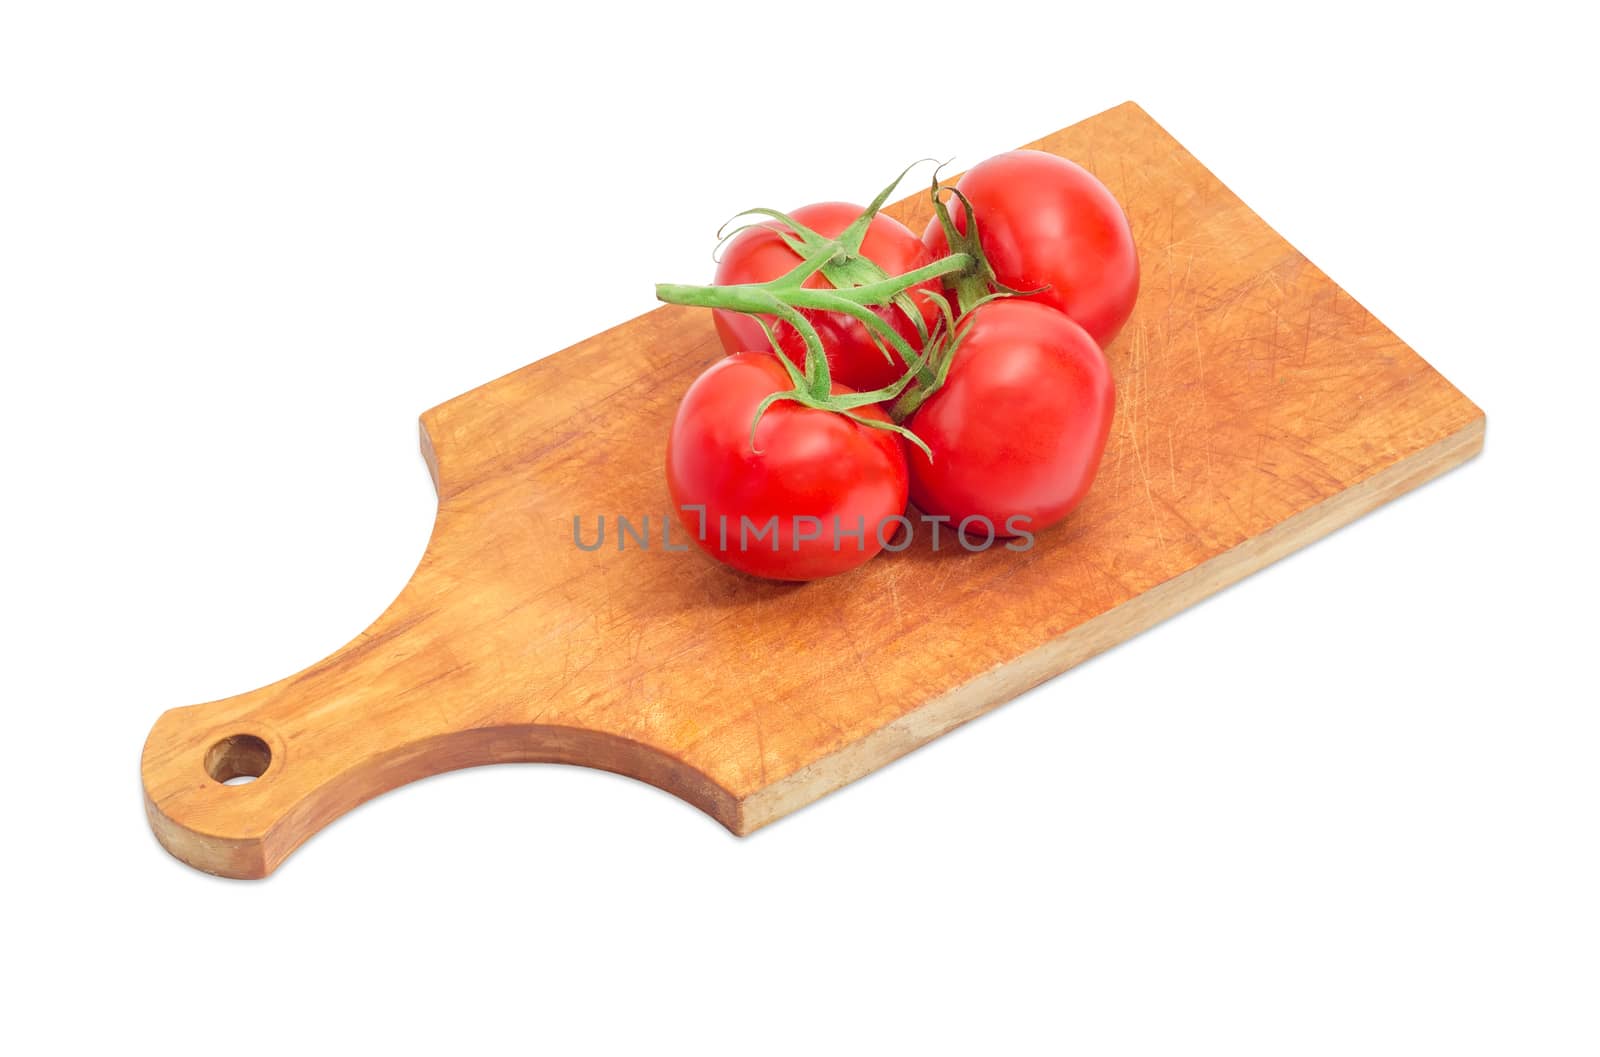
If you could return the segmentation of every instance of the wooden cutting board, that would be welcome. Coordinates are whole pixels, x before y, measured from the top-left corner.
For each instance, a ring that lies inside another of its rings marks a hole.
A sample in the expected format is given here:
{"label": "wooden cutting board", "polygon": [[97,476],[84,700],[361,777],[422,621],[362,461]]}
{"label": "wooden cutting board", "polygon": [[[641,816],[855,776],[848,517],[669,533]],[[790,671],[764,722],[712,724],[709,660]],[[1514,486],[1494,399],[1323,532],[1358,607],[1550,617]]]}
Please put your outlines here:
{"label": "wooden cutting board", "polygon": [[[1085,504],[1027,552],[932,550],[925,532],[906,553],[882,556],[855,573],[802,586],[757,581],[729,572],[697,552],[663,551],[659,531],[672,510],[663,475],[664,442],[679,395],[720,351],[709,312],[665,306],[438,406],[421,417],[423,450],[439,495],[438,518],[425,555],[405,590],[365,632],[324,661],[261,690],[162,714],[144,746],[142,770],[148,818],[163,846],[191,866],[230,877],[261,878],[329,821],[385,790],[447,769],[519,760],[581,764],[630,775],[680,796],[740,835],[781,817],[1113,645],[1469,458],[1483,445],[1484,413],[1247,208],[1135,104],[1124,104],[1030,145],[1077,160],[1106,182],[1128,211],[1141,254],[1143,284],[1136,314],[1108,351],[1118,383],[1117,413],[1103,468]],[[650,521],[651,545],[615,549],[614,517]],[[925,194],[890,210],[918,231],[928,217]],[[573,544],[574,515],[591,543],[600,514],[612,532],[597,552]]]}

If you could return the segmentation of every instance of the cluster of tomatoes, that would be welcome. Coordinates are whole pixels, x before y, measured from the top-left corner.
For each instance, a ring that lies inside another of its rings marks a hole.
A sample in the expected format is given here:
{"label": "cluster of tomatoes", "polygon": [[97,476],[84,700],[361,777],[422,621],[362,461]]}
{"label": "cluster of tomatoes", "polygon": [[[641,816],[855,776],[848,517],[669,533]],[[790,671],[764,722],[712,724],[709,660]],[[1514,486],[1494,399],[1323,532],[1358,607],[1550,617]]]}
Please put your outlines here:
{"label": "cluster of tomatoes", "polygon": [[787,214],[761,210],[767,219],[739,230],[724,247],[714,286],[657,288],[663,300],[711,307],[727,356],[708,368],[686,391],[666,449],[668,485],[685,527],[712,556],[743,572],[782,580],[809,580],[853,569],[884,550],[902,550],[920,525],[970,545],[1025,539],[1063,519],[1083,498],[1100,464],[1113,413],[1114,387],[1104,348],[1130,318],[1139,285],[1138,257],[1125,213],[1104,185],[1071,161],[1037,151],[1014,151],[981,162],[951,187],[932,182],[935,216],[921,236],[878,210],[894,184],[866,209],[842,203],[811,204]]}

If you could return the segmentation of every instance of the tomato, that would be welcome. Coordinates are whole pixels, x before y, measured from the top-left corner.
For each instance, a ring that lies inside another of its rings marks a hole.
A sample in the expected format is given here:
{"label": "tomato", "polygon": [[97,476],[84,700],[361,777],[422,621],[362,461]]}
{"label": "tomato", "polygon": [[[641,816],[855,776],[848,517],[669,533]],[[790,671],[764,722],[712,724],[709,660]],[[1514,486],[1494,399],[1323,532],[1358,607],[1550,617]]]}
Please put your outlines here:
{"label": "tomato", "polygon": [[[1018,291],[1042,290],[1031,298],[1066,313],[1105,348],[1131,315],[1140,282],[1137,252],[1125,212],[1107,188],[1083,168],[1056,155],[1020,149],[987,159],[965,173],[955,185],[971,203],[982,247],[999,281]],[[949,253],[945,232],[937,217],[924,232],[923,239],[937,259]],[[958,232],[966,233],[966,216],[958,198],[947,202]]]}
{"label": "tomato", "polygon": [[[928,398],[904,424],[933,450],[933,461],[916,448],[909,452],[912,500],[924,513],[949,516],[957,527],[966,518],[986,518],[998,538],[1036,532],[1064,518],[1084,498],[1099,465],[1112,421],[1114,385],[1107,359],[1086,330],[1054,308],[1018,297],[981,304],[966,317],[971,326],[952,357],[945,384]],[[980,537],[990,531],[976,521],[965,530]]]}
{"label": "tomato", "polygon": [[[809,580],[846,571],[866,562],[894,538],[895,518],[906,509],[908,476],[903,439],[890,431],[862,425],[836,413],[781,399],[767,407],[751,445],[751,425],[759,403],[771,394],[793,388],[787,373],[772,353],[743,352],[718,360],[693,383],[682,400],[669,437],[666,460],[669,489],[683,525],[708,554],[745,573],[781,580]],[[876,404],[855,409],[859,416],[888,422],[883,410]],[[834,384],[835,394],[849,394],[850,388]]]}
{"label": "tomato", "polygon": [[[873,341],[864,323],[844,314],[801,309],[801,313],[817,328],[834,379],[858,391],[871,391],[889,385],[902,376],[907,368],[892,348],[887,356]],[[775,221],[741,232],[727,245],[714,277],[718,285],[768,282],[788,273],[803,259],[782,240],[780,224]],[[880,213],[870,222],[859,251],[890,276],[898,276],[933,262],[934,258],[926,246],[903,224]],[[770,350],[771,346],[756,316],[715,308],[715,326],[726,352]],[[834,238],[862,214],[864,208],[846,203],[832,202],[805,206],[790,213],[794,221],[826,237]],[[796,366],[804,368],[805,344],[791,325],[767,316],[783,352]],[[894,305],[873,308],[919,353],[922,347],[914,322]],[[940,316],[934,298],[916,291],[940,292],[940,282],[935,278],[910,290],[929,330]],[[831,286],[821,274],[814,274],[804,284],[811,287]]]}

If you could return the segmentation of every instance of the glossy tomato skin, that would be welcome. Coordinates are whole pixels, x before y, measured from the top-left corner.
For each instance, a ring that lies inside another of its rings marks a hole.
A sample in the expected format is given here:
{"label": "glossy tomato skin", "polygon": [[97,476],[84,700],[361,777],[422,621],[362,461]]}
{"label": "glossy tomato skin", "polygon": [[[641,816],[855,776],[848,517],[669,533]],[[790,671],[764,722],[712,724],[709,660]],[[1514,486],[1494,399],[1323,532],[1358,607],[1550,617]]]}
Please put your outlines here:
{"label": "glossy tomato skin", "polygon": [[[1041,151],[1017,150],[986,159],[963,175],[956,185],[972,204],[982,246],[1000,282],[1019,291],[1044,289],[1030,298],[1062,311],[1081,325],[1102,348],[1111,342],[1131,315],[1140,283],[1137,251],[1126,215],[1110,191],[1091,174],[1071,161]],[[923,240],[937,258],[948,254],[948,242],[937,218],[924,231]],[[956,199],[948,203],[958,231],[966,232],[965,213]]]}
{"label": "glossy tomato skin", "polygon": [[[934,451],[932,463],[918,448],[908,450],[912,500],[924,513],[949,516],[957,526],[966,517],[986,517],[999,537],[1037,532],[1064,518],[1085,496],[1100,464],[1114,412],[1114,383],[1106,357],[1086,331],[1059,311],[1037,302],[1014,298],[984,304],[969,314],[971,328],[955,352],[944,386],[927,399],[905,424]],[[981,536],[986,531],[975,524],[973,534]]]}
{"label": "glossy tomato skin", "polygon": [[[819,332],[833,379],[858,391],[871,391],[895,382],[906,370],[896,354],[889,359],[874,344],[864,323],[843,314],[801,310]],[[792,270],[802,260],[780,237],[776,220],[767,225],[750,228],[733,238],[724,252],[714,279],[717,285],[769,282]],[[880,213],[869,224],[860,253],[894,277],[934,262],[928,247],[901,223]],[[772,347],[755,316],[716,308],[714,315],[716,328],[726,352],[767,351]],[[795,221],[829,238],[838,235],[864,211],[862,207],[838,201],[804,206],[788,213]],[[792,326],[767,316],[786,356],[797,366],[804,367],[805,345]],[[912,320],[892,305],[874,309],[918,352],[922,346]],[[913,287],[912,295],[930,329],[940,314],[932,297],[916,293],[920,289],[936,295],[941,288],[938,279]],[[822,288],[830,285],[819,273],[806,280],[809,287]]]}
{"label": "glossy tomato skin", "polygon": [[[882,549],[882,538],[893,539],[892,518],[903,513],[908,497],[908,473],[903,439],[889,431],[860,425],[838,414],[778,400],[762,416],[752,451],[749,428],[761,399],[792,387],[775,354],[742,352],[717,361],[694,382],[682,400],[669,437],[666,460],[669,489],[684,528],[708,554],[742,572],[773,579],[803,581],[841,573],[863,564]],[[856,409],[864,417],[888,420],[876,404]],[[752,538],[776,516],[775,534]],[[749,518],[750,527],[741,544],[742,518]],[[835,393],[851,391],[836,384]],[[704,506],[703,515],[689,506]]]}

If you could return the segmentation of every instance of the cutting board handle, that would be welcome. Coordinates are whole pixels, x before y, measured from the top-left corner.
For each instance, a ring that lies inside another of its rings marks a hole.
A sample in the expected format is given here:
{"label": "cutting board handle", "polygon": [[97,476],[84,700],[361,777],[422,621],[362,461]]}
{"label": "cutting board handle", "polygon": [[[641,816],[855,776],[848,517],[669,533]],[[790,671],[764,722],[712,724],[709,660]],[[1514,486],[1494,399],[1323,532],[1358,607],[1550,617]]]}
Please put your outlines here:
{"label": "cutting board handle", "polygon": [[147,815],[158,838],[177,858],[209,872],[236,877],[261,877],[310,834],[350,807],[402,782],[444,769],[429,743],[445,734],[442,715],[422,725],[408,719],[403,729],[384,725],[384,715],[395,716],[394,683],[383,668],[400,663],[413,672],[449,647],[421,636],[413,603],[416,580],[371,628],[323,661],[290,678],[242,695],[165,712],[152,728],[143,750],[142,767]]}
{"label": "cutting board handle", "polygon": [[[549,762],[588,766],[633,777],[681,797],[737,831],[740,805],[729,792],[672,754],[633,738],[602,730],[505,720],[517,706],[496,707],[491,688],[479,694],[464,675],[458,691],[429,703],[427,669],[450,671],[450,646],[423,634],[424,622],[407,621],[403,598],[368,632],[326,660],[289,679],[243,695],[163,713],[147,738],[142,761],[146,811],[155,836],[175,857],[203,871],[234,878],[264,878],[300,844],[337,817],[368,799],[414,780],[455,769],[496,763]],[[480,700],[486,708],[462,716],[442,707],[441,700]]]}
{"label": "cutting board handle", "polygon": [[[235,697],[167,711],[155,722],[144,747],[141,766],[147,815],[158,840],[177,858],[207,872],[238,878],[262,878],[313,833],[358,804],[407,782],[453,769],[505,762],[555,762],[588,766],[632,776],[680,796],[731,828],[738,826],[739,804],[729,792],[670,752],[645,742],[641,734],[538,721],[565,688],[548,688],[546,704],[506,676],[507,644],[486,631],[484,612],[493,612],[492,597],[462,588],[463,574],[449,565],[451,555],[473,552],[459,541],[471,535],[474,515],[442,499],[427,551],[401,594],[365,632],[323,661],[277,683]],[[440,468],[426,426],[422,447],[437,488]]]}

